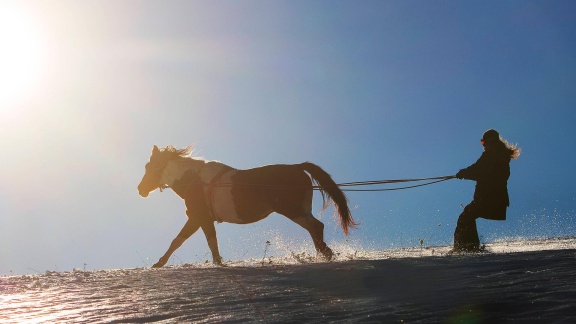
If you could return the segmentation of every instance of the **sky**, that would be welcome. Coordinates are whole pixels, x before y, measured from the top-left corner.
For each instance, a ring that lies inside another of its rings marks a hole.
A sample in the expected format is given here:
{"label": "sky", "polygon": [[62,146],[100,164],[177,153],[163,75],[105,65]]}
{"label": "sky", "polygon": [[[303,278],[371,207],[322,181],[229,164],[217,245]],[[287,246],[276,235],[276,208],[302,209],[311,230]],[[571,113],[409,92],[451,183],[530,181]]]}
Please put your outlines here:
{"label": "sky", "polygon": [[[224,163],[238,169],[310,161],[324,168],[338,182],[447,176],[475,162],[483,151],[479,140],[486,129],[496,128],[504,138],[522,148],[520,159],[512,161],[509,188],[511,203],[506,222],[478,220],[481,241],[576,235],[576,176],[573,168],[576,152],[576,2],[570,1],[182,1],[0,1],[0,212],[0,275],[62,271],[145,267],[157,261],[186,221],[184,204],[170,189],[141,199],[136,189],[154,145],[195,146],[195,156]],[[349,205],[360,226],[346,238],[328,210],[318,217],[325,223],[325,241],[337,251],[379,250],[410,246],[450,245],[456,221],[463,206],[471,201],[475,182],[455,179],[420,188],[372,193],[348,192]],[[250,225],[216,224],[223,260],[234,260],[314,250],[304,229],[275,213],[264,220]],[[174,254],[169,264],[211,261],[204,235],[199,231]],[[314,212],[318,216],[322,201],[315,197]]]}

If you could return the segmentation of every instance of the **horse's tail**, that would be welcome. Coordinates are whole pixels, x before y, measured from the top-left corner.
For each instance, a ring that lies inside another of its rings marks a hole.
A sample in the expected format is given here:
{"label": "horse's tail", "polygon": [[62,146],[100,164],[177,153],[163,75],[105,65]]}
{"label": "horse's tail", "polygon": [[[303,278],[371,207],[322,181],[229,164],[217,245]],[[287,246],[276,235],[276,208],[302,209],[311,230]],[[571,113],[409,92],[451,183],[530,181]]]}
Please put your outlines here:
{"label": "horse's tail", "polygon": [[[349,209],[346,197],[344,193],[332,179],[331,176],[320,167],[310,162],[306,162],[299,165],[303,168],[302,169],[310,174],[312,179],[318,186],[321,192],[324,202],[323,210],[327,208],[330,204],[330,201],[334,202],[336,211],[340,219],[343,232],[347,235],[349,234],[349,228],[354,228],[357,224],[354,220]],[[329,200],[325,199],[327,193]]]}

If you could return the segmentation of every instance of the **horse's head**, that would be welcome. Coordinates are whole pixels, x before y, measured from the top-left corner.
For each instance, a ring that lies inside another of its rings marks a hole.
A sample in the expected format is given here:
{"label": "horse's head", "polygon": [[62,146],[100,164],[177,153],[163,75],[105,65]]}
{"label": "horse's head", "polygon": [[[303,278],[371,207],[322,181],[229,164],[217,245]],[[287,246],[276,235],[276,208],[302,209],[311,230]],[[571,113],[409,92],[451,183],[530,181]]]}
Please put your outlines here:
{"label": "horse's head", "polygon": [[168,161],[161,150],[155,145],[154,145],[150,159],[150,160],[145,166],[145,173],[138,187],[139,194],[143,197],[147,197],[149,193],[157,189],[164,184],[162,181],[162,173]]}

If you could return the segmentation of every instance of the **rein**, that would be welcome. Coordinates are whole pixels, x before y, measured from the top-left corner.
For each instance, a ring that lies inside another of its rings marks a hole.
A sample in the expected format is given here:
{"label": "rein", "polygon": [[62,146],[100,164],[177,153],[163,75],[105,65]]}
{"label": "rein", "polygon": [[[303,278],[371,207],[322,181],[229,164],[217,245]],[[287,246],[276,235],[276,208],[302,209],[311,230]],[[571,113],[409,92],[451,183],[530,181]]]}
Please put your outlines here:
{"label": "rein", "polygon": [[[391,191],[415,188],[434,184],[455,178],[455,176],[441,176],[439,177],[405,179],[379,180],[366,181],[348,182],[336,184],[342,191],[355,192],[370,192]],[[202,186],[207,187],[207,195],[211,197],[215,187],[230,187],[234,186],[239,187],[253,188],[290,189],[295,189],[310,188],[310,186],[289,186],[271,185],[244,183],[218,183],[222,175],[228,171],[228,169],[224,169],[219,171],[213,179],[208,184],[201,182]],[[348,190],[348,187],[356,187],[382,185],[413,182],[422,182],[424,181],[428,181],[424,183],[393,188],[358,189],[354,188]],[[160,166],[155,167],[150,171],[159,175],[169,161],[163,160]],[[158,187],[161,193],[164,189],[171,188],[167,185],[163,184]],[[311,190],[323,190],[323,188],[314,184]],[[198,182],[192,182],[187,184],[183,184],[183,186],[187,186],[198,185]]]}
{"label": "rein", "polygon": [[455,176],[442,176],[440,177],[408,179],[387,180],[371,181],[356,182],[342,183],[337,185],[340,187],[345,187],[366,186],[379,185],[397,183],[415,182],[428,181],[428,182],[415,185],[393,188],[362,189],[342,189],[342,191],[359,192],[373,192],[388,191],[401,190],[415,188],[429,185],[445,181],[451,179],[455,178]]}
{"label": "rein", "polygon": [[[370,181],[350,182],[337,184],[337,186],[342,188],[341,191],[356,192],[373,192],[388,191],[401,190],[415,188],[429,185],[455,178],[455,176],[442,176],[440,177],[405,179],[383,180]],[[243,183],[218,183],[220,184],[212,183],[206,184],[202,183],[203,185],[208,187],[212,190],[216,187],[230,187],[234,186],[238,187],[255,188],[267,188],[294,189],[309,188],[309,186],[289,186],[267,185]],[[348,189],[345,187],[352,187],[369,186],[391,184],[397,183],[420,182],[422,181],[428,181],[428,182],[419,184],[401,187],[391,188],[361,189]],[[171,188],[167,184],[159,186],[161,192],[164,189]],[[321,190],[321,186],[312,186],[312,190]],[[193,183],[185,184],[191,186],[199,183]]]}

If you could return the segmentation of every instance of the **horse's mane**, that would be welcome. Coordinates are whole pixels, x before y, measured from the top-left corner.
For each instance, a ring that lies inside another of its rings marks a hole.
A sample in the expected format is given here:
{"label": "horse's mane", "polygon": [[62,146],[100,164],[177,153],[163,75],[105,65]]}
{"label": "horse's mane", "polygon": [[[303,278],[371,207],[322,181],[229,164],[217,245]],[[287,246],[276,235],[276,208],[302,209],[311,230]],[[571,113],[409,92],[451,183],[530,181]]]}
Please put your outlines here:
{"label": "horse's mane", "polygon": [[[192,158],[192,155],[193,151],[192,146],[188,146],[181,149],[176,148],[173,146],[169,145],[164,148],[160,149],[160,151],[163,155],[167,155],[169,159],[182,158]],[[193,159],[198,160],[198,157]]]}

